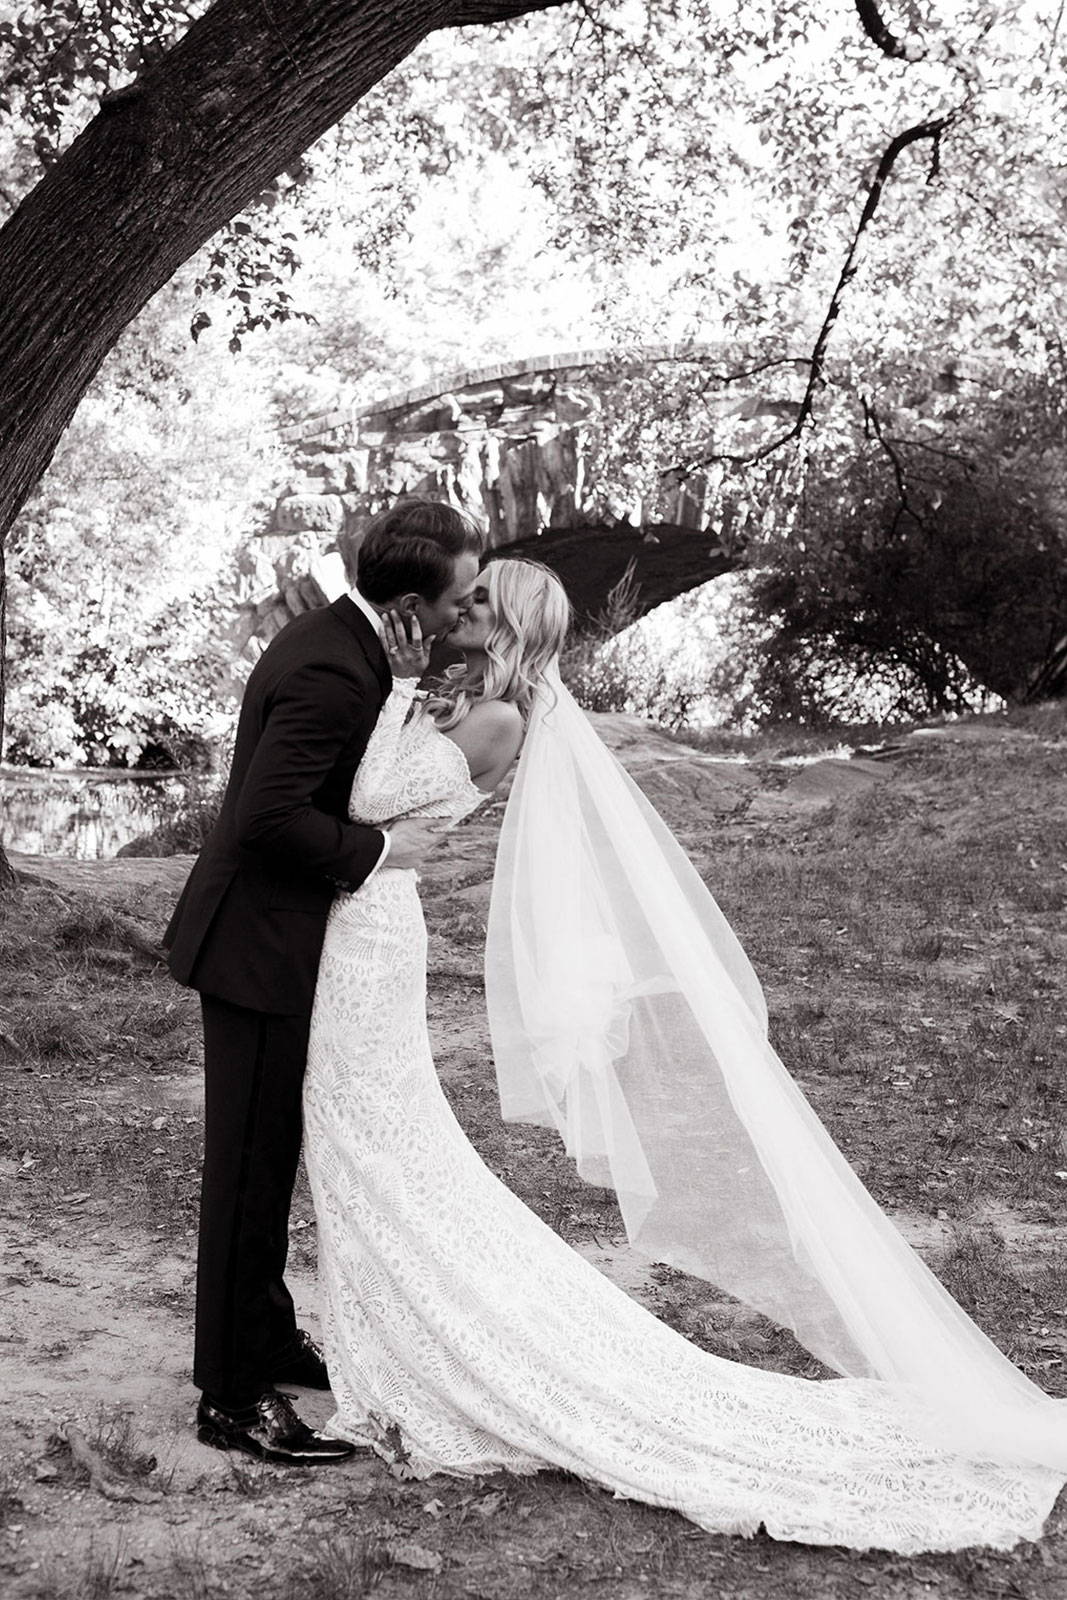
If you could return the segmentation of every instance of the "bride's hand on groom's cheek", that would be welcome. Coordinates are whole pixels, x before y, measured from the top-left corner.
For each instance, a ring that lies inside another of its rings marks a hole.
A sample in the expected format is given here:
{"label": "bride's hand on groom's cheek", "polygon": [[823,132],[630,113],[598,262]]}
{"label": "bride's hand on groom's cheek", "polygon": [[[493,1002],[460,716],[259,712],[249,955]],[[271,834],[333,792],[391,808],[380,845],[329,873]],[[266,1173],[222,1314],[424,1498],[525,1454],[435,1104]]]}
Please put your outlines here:
{"label": "bride's hand on groom's cheek", "polygon": [[435,636],[423,637],[419,618],[413,612],[409,617],[395,610],[384,612],[382,619],[382,640],[394,678],[421,678],[428,669],[431,648]]}

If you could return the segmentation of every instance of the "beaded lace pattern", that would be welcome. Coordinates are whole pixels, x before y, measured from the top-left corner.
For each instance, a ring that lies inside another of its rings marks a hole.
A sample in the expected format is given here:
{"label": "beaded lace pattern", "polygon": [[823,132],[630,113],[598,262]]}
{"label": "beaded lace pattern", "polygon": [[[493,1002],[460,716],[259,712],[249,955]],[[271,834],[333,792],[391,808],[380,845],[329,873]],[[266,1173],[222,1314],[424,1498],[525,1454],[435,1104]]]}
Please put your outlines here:
{"label": "beaded lace pattern", "polygon": [[[385,865],[355,894],[338,896],[330,914],[314,1010],[305,1093],[306,1156],[318,1221],[325,1347],[337,1408],[329,1431],[369,1445],[412,1477],[565,1469],[625,1497],[677,1509],[706,1530],[751,1534],[762,1524],[774,1538],[912,1553],[987,1544],[1003,1548],[1039,1535],[1057,1490],[1056,1476],[938,1454],[909,1430],[907,1396],[871,1380],[804,1380],[739,1364],[704,1352],[659,1321],[562,1242],[489,1171],[459,1128],[435,1076],[426,1022],[426,936],[414,873]],[[461,820],[481,801],[462,753],[413,700],[413,687],[395,684],[352,787],[350,814],[374,824],[405,815]]]}

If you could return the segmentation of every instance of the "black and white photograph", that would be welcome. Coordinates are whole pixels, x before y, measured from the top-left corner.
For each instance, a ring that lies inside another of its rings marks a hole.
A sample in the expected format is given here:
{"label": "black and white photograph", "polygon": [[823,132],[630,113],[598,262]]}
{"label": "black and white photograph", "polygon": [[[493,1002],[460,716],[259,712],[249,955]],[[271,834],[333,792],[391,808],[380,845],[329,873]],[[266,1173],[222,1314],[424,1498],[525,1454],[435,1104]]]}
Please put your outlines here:
{"label": "black and white photograph", "polygon": [[0,1591],[19,1600],[917,1600],[1063,1600],[1067,1578],[1067,17],[1059,0],[0,0]]}

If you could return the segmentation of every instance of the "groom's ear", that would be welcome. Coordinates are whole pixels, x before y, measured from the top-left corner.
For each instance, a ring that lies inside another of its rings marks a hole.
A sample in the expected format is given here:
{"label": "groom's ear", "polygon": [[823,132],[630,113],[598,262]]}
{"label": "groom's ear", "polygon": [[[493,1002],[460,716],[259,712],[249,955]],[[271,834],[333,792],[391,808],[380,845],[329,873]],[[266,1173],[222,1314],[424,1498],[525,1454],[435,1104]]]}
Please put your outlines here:
{"label": "groom's ear", "polygon": [[414,615],[420,598],[415,592],[400,596],[394,604],[395,609],[405,616],[409,617]]}

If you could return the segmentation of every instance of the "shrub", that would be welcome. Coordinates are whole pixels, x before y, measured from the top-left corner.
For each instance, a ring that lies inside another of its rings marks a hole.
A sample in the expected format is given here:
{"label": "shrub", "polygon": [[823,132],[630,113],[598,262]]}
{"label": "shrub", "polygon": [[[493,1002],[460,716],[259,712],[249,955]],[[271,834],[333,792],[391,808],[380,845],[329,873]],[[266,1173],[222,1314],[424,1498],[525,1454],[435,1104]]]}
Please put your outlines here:
{"label": "shrub", "polygon": [[166,816],[149,832],[139,836],[120,848],[117,853],[119,857],[165,856],[198,853],[218,818],[225,783],[218,776],[186,771],[178,775],[183,792]]}
{"label": "shrub", "polygon": [[[1047,674],[1051,658],[1067,631],[1067,538],[1054,452],[1016,440],[1004,416],[988,415],[966,436],[935,445],[924,440],[884,439],[881,431],[857,443],[844,436],[812,449],[789,531],[773,531],[749,552],[753,568],[733,650],[714,686],[732,702],[734,718],[752,723],[789,719],[812,727],[872,716],[890,720],[988,708],[998,698],[1023,701]],[[1047,447],[1056,427],[1046,417],[1044,443]]]}
{"label": "shrub", "polygon": [[632,561],[620,581],[610,590],[599,613],[587,625],[574,631],[561,654],[560,670],[564,681],[583,708],[597,712],[629,712],[674,729],[681,727],[700,692],[698,686],[671,673],[669,664],[642,638],[627,633],[643,614]]}

